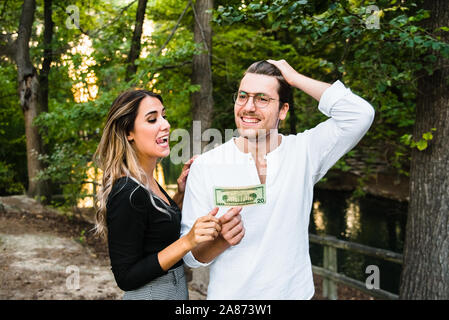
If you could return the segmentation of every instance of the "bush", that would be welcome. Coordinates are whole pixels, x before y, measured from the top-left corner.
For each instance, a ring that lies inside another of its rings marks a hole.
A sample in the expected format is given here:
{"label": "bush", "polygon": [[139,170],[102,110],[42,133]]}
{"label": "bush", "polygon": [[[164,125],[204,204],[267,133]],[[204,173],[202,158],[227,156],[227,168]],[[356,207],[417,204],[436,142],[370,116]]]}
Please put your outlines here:
{"label": "bush", "polygon": [[19,194],[24,193],[25,187],[20,183],[15,180],[15,172],[10,164],[0,161],[0,195],[4,195]]}

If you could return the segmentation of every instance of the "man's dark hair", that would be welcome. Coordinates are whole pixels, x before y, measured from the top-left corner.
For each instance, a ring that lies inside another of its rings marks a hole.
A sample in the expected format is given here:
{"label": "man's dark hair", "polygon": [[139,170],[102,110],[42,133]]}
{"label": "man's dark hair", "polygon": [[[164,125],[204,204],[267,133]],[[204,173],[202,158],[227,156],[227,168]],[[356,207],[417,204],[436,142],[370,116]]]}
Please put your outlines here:
{"label": "man's dark hair", "polygon": [[279,108],[281,108],[284,103],[288,103],[290,108],[293,108],[293,91],[291,87],[282,75],[281,71],[274,65],[264,60],[255,62],[245,71],[244,76],[248,73],[259,74],[264,75],[271,76],[275,77],[278,81],[279,85],[278,90],[279,99],[280,101]]}

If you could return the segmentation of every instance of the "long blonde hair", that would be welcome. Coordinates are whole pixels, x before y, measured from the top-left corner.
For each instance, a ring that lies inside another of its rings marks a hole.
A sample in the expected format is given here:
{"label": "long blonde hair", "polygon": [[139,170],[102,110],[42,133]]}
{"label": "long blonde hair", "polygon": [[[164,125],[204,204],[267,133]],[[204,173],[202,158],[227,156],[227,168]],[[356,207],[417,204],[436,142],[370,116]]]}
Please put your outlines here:
{"label": "long blonde hair", "polygon": [[148,185],[149,178],[140,166],[135,149],[127,138],[129,134],[134,128],[134,123],[137,116],[139,106],[141,101],[148,96],[157,98],[163,103],[162,96],[146,90],[129,90],[122,93],[114,100],[109,111],[106,122],[100,142],[94,155],[94,160],[97,166],[103,171],[102,184],[99,192],[97,196],[97,204],[95,228],[95,234],[105,239],[107,238],[106,211],[107,200],[115,181],[119,178],[125,176],[136,178],[144,186]]}

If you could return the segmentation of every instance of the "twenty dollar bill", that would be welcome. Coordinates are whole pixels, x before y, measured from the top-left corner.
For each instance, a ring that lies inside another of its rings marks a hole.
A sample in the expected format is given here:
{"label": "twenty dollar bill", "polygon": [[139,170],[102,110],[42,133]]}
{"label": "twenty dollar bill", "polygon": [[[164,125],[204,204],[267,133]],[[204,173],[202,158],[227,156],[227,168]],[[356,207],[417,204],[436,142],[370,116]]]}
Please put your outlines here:
{"label": "twenty dollar bill", "polygon": [[240,187],[214,187],[214,198],[216,206],[243,206],[261,204],[266,204],[266,189],[264,184],[259,185]]}

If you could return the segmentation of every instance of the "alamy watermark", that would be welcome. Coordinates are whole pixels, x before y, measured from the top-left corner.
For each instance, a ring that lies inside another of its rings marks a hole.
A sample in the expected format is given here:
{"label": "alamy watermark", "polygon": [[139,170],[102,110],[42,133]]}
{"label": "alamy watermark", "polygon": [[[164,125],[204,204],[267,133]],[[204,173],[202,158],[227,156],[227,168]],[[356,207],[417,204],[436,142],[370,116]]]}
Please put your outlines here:
{"label": "alamy watermark", "polygon": [[[365,25],[367,29],[380,29],[380,11],[378,6],[374,5],[369,5],[366,9],[366,14],[370,14],[365,21]],[[76,29],[74,28],[80,29],[80,10],[78,6],[74,5],[70,5],[66,7],[66,12],[68,15],[65,24],[68,29]],[[87,15],[94,16],[94,11],[92,9]],[[103,22],[102,17],[97,17],[98,22]]]}
{"label": "alamy watermark", "polygon": [[[203,133],[201,130],[201,121],[193,121],[192,133],[185,129],[179,128],[172,131],[170,135],[170,141],[178,141],[172,148],[170,154],[170,161],[175,165],[187,162],[193,155],[201,154],[217,147],[235,137],[243,135],[251,146],[251,150],[255,151],[253,160],[264,160],[268,152],[275,149],[278,145],[278,129],[224,129],[224,137],[221,131],[215,128],[206,129]],[[235,165],[247,163],[245,157],[243,157],[237,152],[227,152],[223,157],[214,159],[214,165]],[[203,146],[204,143],[208,143],[207,145]]]}
{"label": "alamy watermark", "polygon": [[80,287],[80,272],[78,267],[73,265],[71,265],[66,268],[66,273],[70,275],[66,278],[66,286],[67,290],[78,290]]}
{"label": "alamy watermark", "polygon": [[379,7],[378,7],[375,5],[371,5],[366,8],[366,13],[368,14],[372,14],[366,19],[365,24],[367,29],[380,29],[380,12]]}
{"label": "alamy watermark", "polygon": [[75,28],[79,29],[80,23],[80,11],[77,5],[69,5],[66,9],[66,13],[69,15],[66,20],[65,23],[66,27],[69,29],[75,29]]}
{"label": "alamy watermark", "polygon": [[365,271],[366,274],[370,274],[366,279],[365,284],[366,288],[370,290],[376,289],[380,289],[380,271],[378,266],[376,265],[368,265]]}
{"label": "alamy watermark", "polygon": [[[66,12],[68,16],[65,21],[65,26],[69,29],[80,29],[80,10],[78,6],[74,5],[70,5],[66,7]],[[89,16],[93,18],[96,23],[100,26],[104,24],[103,16],[101,14],[97,14],[95,10],[91,9],[90,9],[86,11],[83,11]]]}

